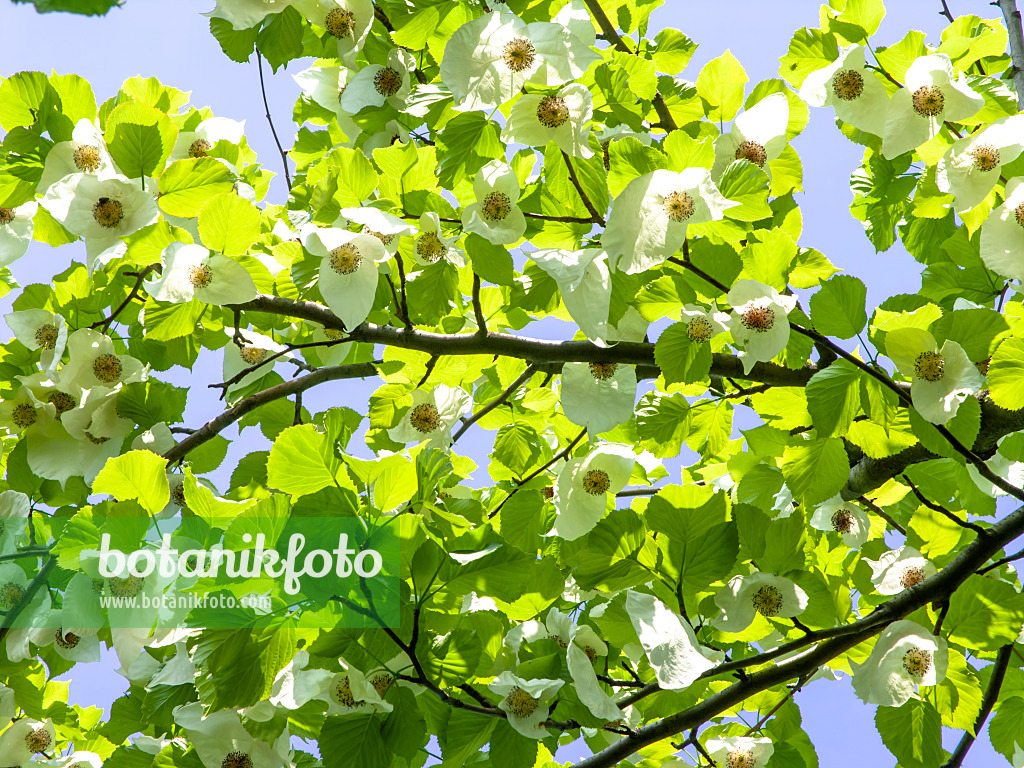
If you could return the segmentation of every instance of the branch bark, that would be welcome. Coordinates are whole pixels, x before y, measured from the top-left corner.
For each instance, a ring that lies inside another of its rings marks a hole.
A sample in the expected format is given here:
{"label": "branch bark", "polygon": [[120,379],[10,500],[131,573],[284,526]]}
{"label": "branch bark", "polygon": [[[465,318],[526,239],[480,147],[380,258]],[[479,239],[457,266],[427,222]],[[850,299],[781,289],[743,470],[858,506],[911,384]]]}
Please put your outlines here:
{"label": "branch bark", "polygon": [[974,735],[965,732],[950,758],[942,768],[959,768],[996,703],[1007,669],[1013,649],[1013,643],[1000,647],[994,664],[989,684],[984,696],[980,710],[974,725]]}
{"label": "branch bark", "polygon": [[1022,27],[1021,15],[1016,6],[1015,0],[997,0],[997,4],[1002,12],[1008,32],[1010,51],[1014,69],[1013,75],[1018,98],[1018,109],[1024,112],[1024,31]]}

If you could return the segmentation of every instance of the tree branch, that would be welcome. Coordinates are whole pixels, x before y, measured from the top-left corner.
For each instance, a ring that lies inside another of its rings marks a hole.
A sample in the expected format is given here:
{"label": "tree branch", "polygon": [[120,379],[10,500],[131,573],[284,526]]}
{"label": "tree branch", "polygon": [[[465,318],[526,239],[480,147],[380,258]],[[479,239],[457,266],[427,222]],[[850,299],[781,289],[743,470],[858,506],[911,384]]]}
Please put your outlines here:
{"label": "tree branch", "polygon": [[145,267],[137,273],[123,273],[129,276],[133,275],[136,276],[136,283],[122,303],[107,317],[89,326],[90,330],[101,326],[101,332],[105,334],[121,312],[136,298],[140,298],[139,293],[143,283],[150,273],[160,267],[160,264],[152,264]]}
{"label": "tree branch", "polygon": [[1009,44],[1013,67],[1014,82],[1018,97],[1018,109],[1024,112],[1024,31],[1022,31],[1022,24],[1021,15],[1017,8],[1015,0],[998,0],[992,4],[998,5],[1003,15],[1009,37]]}
{"label": "tree branch", "polygon": [[288,168],[288,157],[280,142],[272,119],[266,94],[262,64],[262,56],[257,46],[255,50],[257,57],[258,68],[260,84],[263,102],[265,109],[265,115],[268,122],[276,145],[282,158],[285,178],[288,186],[288,190],[289,196],[292,186],[289,169]]}
{"label": "tree branch", "polygon": [[905,528],[897,522],[880,507],[864,496],[860,496],[856,500],[861,503],[873,512],[882,518],[900,533],[906,537],[907,532]]}
{"label": "tree branch", "polygon": [[1013,643],[1001,647],[998,652],[993,667],[990,680],[984,696],[980,710],[974,725],[974,735],[965,732],[950,758],[942,768],[959,768],[984,725],[986,720],[996,703],[1001,687],[1003,683],[1013,649]]}
{"label": "tree branch", "polygon": [[482,409],[464,421],[460,427],[454,434],[452,438],[453,444],[476,422],[502,404],[521,386],[533,376],[536,371],[536,366],[530,364],[524,372],[505,389],[499,397],[494,400]]}
{"label": "tree branch", "polygon": [[572,182],[591,216],[591,222],[603,226],[607,223],[597,210],[582,187],[573,164],[569,155],[562,149],[562,155],[567,166],[569,175]]}
{"label": "tree branch", "polygon": [[515,486],[498,505],[493,511],[488,514],[489,519],[497,515],[508,500],[525,484],[542,473],[559,460],[567,458],[575,447],[586,434],[587,431],[585,427],[566,447],[549,461],[528,476],[517,482]]}
{"label": "tree branch", "polygon": [[961,519],[950,511],[936,503],[932,502],[925,497],[914,483],[908,478],[906,474],[902,474],[902,479],[911,489],[920,502],[928,508],[941,514],[962,527],[970,529],[978,533],[983,533],[985,529],[978,525]]}
{"label": "tree branch", "polygon": [[478,274],[474,271],[473,275],[472,298],[473,309],[477,325],[477,333],[486,336],[487,332],[486,318],[483,312],[480,295],[481,287],[481,280]]}

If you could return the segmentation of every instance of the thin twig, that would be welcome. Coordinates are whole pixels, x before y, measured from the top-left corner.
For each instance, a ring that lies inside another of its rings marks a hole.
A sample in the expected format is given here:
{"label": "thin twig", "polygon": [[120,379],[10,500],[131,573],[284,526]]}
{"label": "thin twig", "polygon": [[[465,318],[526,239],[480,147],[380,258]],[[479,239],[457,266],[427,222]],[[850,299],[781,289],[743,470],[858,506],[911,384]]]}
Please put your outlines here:
{"label": "thin twig", "polygon": [[517,482],[515,486],[498,505],[493,511],[488,514],[488,518],[492,518],[499,513],[501,509],[510,498],[525,484],[542,473],[559,460],[567,458],[578,443],[586,434],[587,431],[585,427],[569,444],[569,445],[541,467],[523,479]]}
{"label": "thin twig", "polygon": [[473,308],[477,326],[477,334],[487,335],[487,330],[486,319],[482,307],[480,294],[481,288],[481,280],[478,274],[474,271],[473,275],[472,298]]}
{"label": "thin twig", "polygon": [[255,50],[257,57],[259,77],[262,96],[265,109],[265,115],[270,127],[273,137],[283,161],[284,173],[288,187],[289,195],[291,190],[292,186],[288,164],[287,154],[280,143],[270,112],[265,86],[262,64],[262,56],[257,46]]}
{"label": "thin twig", "polygon": [[425,365],[425,371],[421,378],[416,385],[417,388],[422,387],[428,380],[439,359],[440,355],[432,355]]}
{"label": "thin twig", "polygon": [[998,651],[993,667],[989,683],[983,698],[982,704],[974,725],[974,735],[965,732],[950,758],[942,768],[959,768],[996,703],[1003,683],[1013,649],[1013,643],[1002,646]]}
{"label": "thin twig", "polygon": [[406,329],[412,329],[413,327],[409,313],[406,285],[406,275],[402,258],[396,251],[394,258],[399,275],[401,298],[402,319]]}
{"label": "thin twig", "polygon": [[900,533],[905,536],[907,532],[905,528],[897,522],[887,513],[880,507],[862,495],[856,500],[884,519],[890,525]]}
{"label": "thin twig", "polygon": [[942,9],[938,14],[945,17],[951,24],[954,23],[955,19],[947,5],[946,0],[940,0],[942,5]]}
{"label": "thin twig", "polygon": [[[233,385],[239,382],[252,372],[281,358],[297,350],[315,347],[328,347],[350,342],[350,338],[344,338],[315,342],[289,345],[284,349],[269,356],[263,360],[245,368],[229,379],[218,383],[209,384],[207,388],[223,389],[220,399],[224,399],[228,389]],[[287,360],[300,369],[311,372],[317,369],[295,358]]]}
{"label": "thin twig", "polygon": [[105,334],[121,312],[136,298],[140,298],[139,293],[143,283],[149,274],[154,270],[159,268],[161,264],[152,264],[145,267],[138,273],[126,273],[124,274],[136,276],[136,282],[123,302],[107,317],[90,325],[90,329],[95,329],[101,326],[101,332]]}
{"label": "thin twig", "polygon": [[962,520],[950,511],[939,505],[927,499],[913,482],[908,478],[906,474],[902,474],[902,479],[911,489],[920,502],[928,508],[941,514],[962,527],[970,529],[978,533],[983,533],[985,529],[978,525],[967,521]]}
{"label": "thin twig", "polygon": [[1021,549],[1010,555],[1004,557],[982,568],[978,569],[977,574],[982,575],[1007,563],[1015,561],[1024,558],[1024,549]]}
{"label": "thin twig", "polygon": [[453,444],[475,423],[508,400],[509,397],[521,386],[532,377],[536,370],[536,366],[531,364],[527,366],[523,373],[508,386],[499,396],[482,409],[467,419],[465,419],[460,427],[454,434],[452,438]]}
{"label": "thin twig", "polygon": [[567,166],[569,175],[572,182],[591,216],[591,222],[604,226],[606,222],[597,210],[582,187],[573,164],[570,156],[562,149],[562,155]]}

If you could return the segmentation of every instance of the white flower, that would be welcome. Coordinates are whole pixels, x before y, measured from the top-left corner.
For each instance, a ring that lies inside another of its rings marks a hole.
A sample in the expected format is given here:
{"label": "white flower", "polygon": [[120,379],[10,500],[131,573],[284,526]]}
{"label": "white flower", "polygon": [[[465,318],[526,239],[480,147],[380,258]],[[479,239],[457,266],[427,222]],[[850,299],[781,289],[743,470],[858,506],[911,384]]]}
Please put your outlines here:
{"label": "white flower", "polygon": [[451,443],[451,430],[460,415],[470,406],[472,399],[468,392],[462,388],[439,384],[430,390],[417,389],[412,393],[413,404],[401,418],[398,425],[387,431],[391,439],[400,443],[406,443],[414,441],[427,442],[430,447],[447,448]]}
{"label": "white flower", "polygon": [[634,366],[612,363],[602,363],[568,362],[562,366],[560,395],[561,405],[566,417],[575,424],[586,427],[591,435],[603,433],[632,418],[635,403],[637,383]]}
{"label": "white flower", "polygon": [[801,87],[799,94],[804,101],[815,107],[832,106],[837,118],[863,131],[881,136],[884,131],[889,102],[889,96],[881,80],[865,63],[865,48],[861,45],[850,45],[842,48],[838,59],[830,65],[809,74]]}
{"label": "white flower", "polygon": [[[588,46],[594,43],[594,30],[588,14],[585,27],[580,17],[572,20],[569,30],[562,23],[570,21],[571,11],[563,17],[563,21],[525,23],[502,6],[498,12],[483,15],[465,24],[455,31],[447,43],[440,67],[440,78],[451,90],[456,108],[463,111],[488,110],[511,99],[528,82],[540,85],[554,86],[577,79],[598,57]],[[575,30],[586,36],[589,25],[589,40],[582,40],[574,35]]]}
{"label": "white flower", "polygon": [[722,196],[706,168],[689,168],[681,172],[658,170],[633,179],[614,201],[601,245],[613,259],[614,269],[631,274],[642,272],[663,262],[683,245],[689,225],[723,219],[723,211],[736,204]]}
{"label": "white flower", "polygon": [[993,210],[981,227],[980,248],[980,255],[987,268],[1009,278],[1024,279],[1024,178],[1019,177],[1013,179],[1006,185],[1004,202]]}
{"label": "white flower", "polygon": [[31,760],[33,756],[43,753],[56,753],[56,735],[52,721],[48,719],[42,722],[29,718],[25,718],[12,723],[0,736],[0,753],[5,761],[20,765]]}
{"label": "white flower", "polygon": [[[259,365],[274,354],[285,351],[286,347],[259,333],[248,329],[241,329],[239,332],[243,340],[242,347],[233,342],[226,344],[222,371],[225,382],[245,370],[254,366],[259,366],[250,371],[240,380],[228,388],[228,395],[270,373],[277,361],[291,358],[291,353],[275,358],[269,365]],[[234,328],[224,328],[230,339],[234,332]]]}
{"label": "white flower", "polygon": [[55,144],[46,156],[43,172],[37,187],[37,193],[44,194],[51,185],[72,174],[85,173],[92,174],[100,178],[112,177],[119,174],[106,147],[102,132],[97,123],[82,117],[73,128],[71,140]]}
{"label": "white flower", "polygon": [[376,262],[386,260],[387,256],[383,243],[376,237],[366,234],[358,234],[335,228],[311,230],[303,240],[304,247],[313,255],[321,258],[319,273],[319,287],[324,299],[332,311],[342,322],[349,331],[364,321],[372,308],[378,281]]}
{"label": "white flower", "polygon": [[111,338],[89,328],[82,328],[72,333],[68,340],[68,348],[70,355],[70,361],[60,372],[59,381],[61,385],[73,384],[85,389],[96,387],[112,388],[119,384],[124,384],[146,380],[149,367],[130,355],[116,354]]}
{"label": "white flower", "polygon": [[940,191],[955,195],[957,212],[965,212],[980,204],[988,195],[1000,179],[1002,166],[1015,160],[1024,150],[1024,116],[1018,115],[1000,120],[955,142],[937,164],[935,182]]}
{"label": "white flower", "polygon": [[43,309],[29,309],[10,313],[3,317],[17,339],[28,348],[34,350],[41,349],[41,364],[46,375],[52,375],[61,361],[67,342],[68,335],[66,323],[63,316],[49,312]]}
{"label": "white flower", "polygon": [[711,623],[722,632],[740,632],[749,627],[758,612],[767,618],[792,618],[803,612],[808,604],[808,595],[791,580],[766,573],[755,572],[749,575],[734,576],[715,596],[715,603],[723,613]]}
{"label": "white flower", "polygon": [[475,233],[496,244],[511,244],[517,242],[524,234],[526,227],[525,216],[517,204],[520,196],[519,180],[512,170],[503,160],[495,160],[486,164],[478,171],[473,183],[476,201],[463,209],[461,217],[464,230]]}
{"label": "white flower", "polygon": [[420,264],[432,264],[444,259],[459,267],[466,266],[467,262],[462,252],[455,247],[458,237],[446,237],[442,232],[439,218],[436,212],[425,212],[420,216],[419,227],[419,233],[415,239],[413,249],[413,258]]}
{"label": "white flower", "polygon": [[735,737],[713,738],[706,741],[704,747],[711,757],[719,765],[723,765],[729,768],[764,768],[774,752],[773,744],[769,738],[737,736]]}
{"label": "white flower", "polygon": [[859,548],[867,539],[870,532],[870,520],[865,512],[856,505],[843,500],[837,495],[818,505],[811,518],[810,525],[817,530],[826,531],[834,531],[841,534],[844,544],[853,549]]}
{"label": "white flower", "polygon": [[[222,117],[212,117],[200,122],[194,131],[183,131],[178,133],[175,144],[169,157],[169,162],[189,158],[201,158],[210,156],[209,154],[221,140],[237,147],[243,138],[245,121],[237,121]],[[230,163],[224,163],[230,167]]]}
{"label": "white flower", "polygon": [[50,610],[45,626],[34,631],[31,641],[40,648],[52,646],[55,652],[64,659],[77,663],[94,663],[101,661],[101,653],[99,641],[95,631],[78,633],[62,625],[62,610]]}
{"label": "white flower", "polygon": [[905,87],[897,91],[891,99],[883,135],[882,154],[887,160],[915,149],[935,136],[946,122],[955,122],[969,118],[984,106],[984,98],[970,88],[963,73],[956,79],[949,56],[943,52],[919,57],[910,65],[905,76]]}
{"label": "white flower", "polygon": [[175,707],[172,712],[175,723],[186,730],[191,744],[206,768],[221,768],[226,764],[256,768],[280,768],[289,763],[289,733],[287,725],[273,746],[253,736],[243,727],[238,712],[234,710],[219,710],[203,718],[203,707],[199,702]]}
{"label": "white flower", "polygon": [[31,201],[14,208],[0,207],[0,267],[5,267],[22,257],[27,251],[32,240],[34,228],[33,219],[37,211],[38,206],[36,202]]}
{"label": "white flower", "polygon": [[175,441],[166,423],[158,422],[150,429],[135,437],[131,445],[131,450],[147,450],[162,455],[175,445]]}
{"label": "white flower", "polygon": [[681,321],[686,327],[686,335],[690,341],[697,344],[709,342],[716,336],[728,331],[729,314],[716,311],[713,306],[710,310],[702,306],[693,304],[685,304],[681,310]]}
{"label": "white flower", "polygon": [[339,97],[340,107],[347,112],[354,114],[366,107],[383,107],[386,103],[401,111],[411,90],[410,81],[410,74],[415,68],[415,60],[410,52],[403,49],[395,48],[388,53],[388,66],[376,65],[366,66],[348,80],[346,87]]}
{"label": "white flower", "polygon": [[728,294],[727,300],[733,309],[729,322],[734,344],[741,348],[739,355],[743,363],[744,372],[748,373],[756,362],[767,362],[784,350],[788,343],[790,332],[788,313],[794,309],[797,300],[796,296],[779,294],[775,289],[753,280],[738,280]]}
{"label": "white flower", "polygon": [[288,710],[295,710],[318,696],[320,692],[328,690],[335,676],[331,671],[323,669],[305,669],[309,662],[308,650],[302,649],[297,651],[293,659],[277,675],[272,686],[269,702],[276,707]]}
{"label": "white flower", "polygon": [[372,235],[380,239],[386,250],[385,260],[398,251],[399,237],[416,234],[417,230],[416,226],[408,223],[396,216],[372,207],[341,209],[339,217],[334,223],[334,227],[346,228],[349,221],[362,225],[364,234]]}
{"label": "white flower", "polygon": [[886,354],[904,375],[912,377],[911,390],[913,405],[923,418],[934,424],[944,424],[955,415],[961,402],[981,389],[984,379],[958,343],[946,339],[940,351],[933,336],[920,328],[899,328],[888,332],[886,338]]}
{"label": "white flower", "polygon": [[340,66],[314,66],[293,75],[293,79],[314,102],[335,114],[341,129],[349,139],[354,139],[362,132],[349,113],[341,107],[340,100],[347,88],[349,70]]}
{"label": "white flower", "polygon": [[269,15],[279,13],[289,6],[293,4],[294,0],[216,0],[216,7],[213,11],[202,14],[209,17],[225,19],[230,22],[235,30],[242,30],[254,27]]}
{"label": "white flower", "polygon": [[593,110],[593,101],[590,91],[582,85],[574,83],[563,87],[553,95],[528,94],[520,97],[513,107],[501,135],[502,141],[542,148],[553,140],[565,154],[586,159],[592,157],[593,153],[588,146],[589,124]]}
{"label": "white flower", "polygon": [[195,298],[202,302],[215,305],[236,304],[245,302],[255,298],[258,292],[248,271],[233,258],[220,254],[214,254],[202,246],[173,241],[163,252],[161,257],[163,268],[159,278],[145,281],[144,287],[153,299],[164,302],[185,303]]}
{"label": "white flower", "polygon": [[542,724],[546,721],[550,710],[546,700],[563,686],[563,680],[537,679],[526,680],[517,676],[508,671],[503,671],[496,679],[489,684],[488,689],[504,697],[497,706],[507,714],[509,724],[520,733],[529,738],[540,739],[548,735]]}
{"label": "white flower", "polygon": [[872,568],[872,582],[880,595],[895,595],[937,574],[937,568],[917,550],[908,546],[903,546],[898,549],[884,552],[878,560],[863,558]]}
{"label": "white flower", "polygon": [[363,46],[374,20],[373,6],[370,0],[294,0],[294,7],[312,23],[324,29],[337,40],[338,56],[347,67],[353,67],[355,62],[355,54]]}
{"label": "white flower", "polygon": [[338,660],[344,670],[333,675],[325,692],[317,698],[324,698],[328,703],[328,715],[344,715],[375,712],[393,712],[393,706],[382,698],[382,691],[386,692],[391,683],[381,678],[374,683],[375,676],[368,677],[355,667],[349,664],[343,658]]}
{"label": "white flower", "polygon": [[[1014,486],[1019,487],[1024,483],[1024,463],[1008,458],[998,450],[1001,445],[1012,436],[1008,435],[997,440],[997,451],[994,455],[985,461],[986,466],[996,475],[1006,480]],[[981,476],[974,464],[966,463],[967,471],[973,481],[985,494],[993,497],[1007,495],[1005,491]]]}
{"label": "white flower", "polygon": [[606,346],[605,341],[609,330],[608,319],[611,294],[611,282],[606,252],[596,248],[575,251],[560,249],[547,249],[535,251],[529,255],[541,269],[556,281],[563,302],[570,315],[586,336],[600,346]]}
{"label": "white flower", "polygon": [[948,660],[948,648],[946,640],[940,636],[934,636],[923,627],[909,620],[901,620],[892,623],[880,634],[868,659],[862,665],[851,661],[853,686],[855,694],[867,703],[885,706],[901,706],[914,695],[918,685],[933,686],[945,679]]}
{"label": "white flower", "polygon": [[73,754],[70,754],[62,758],[55,764],[55,768],[102,768],[104,762],[104,758],[94,752],[76,749]]}
{"label": "white flower", "polygon": [[78,405],[80,388],[68,387],[71,392],[62,392],[46,373],[38,372],[29,376],[15,376],[21,384],[13,396],[0,402],[0,424],[10,432],[15,433],[37,425],[37,430],[57,419],[65,412]]}
{"label": "white flower", "polygon": [[14,553],[20,537],[24,535],[30,508],[29,498],[25,494],[11,490],[0,492],[0,555],[6,555]]}
{"label": "white flower", "polygon": [[724,653],[701,647],[693,630],[688,623],[652,595],[627,590],[625,608],[660,686],[665,689],[684,689],[694,682],[705,672],[724,660]]}
{"label": "white flower", "polygon": [[553,502],[557,510],[556,523],[548,535],[557,536],[566,540],[575,540],[590,532],[606,512],[608,493],[613,495],[625,488],[637,459],[630,446],[615,444],[604,444],[591,451],[588,455],[567,461],[555,479]]}
{"label": "white flower", "polygon": [[729,132],[714,140],[715,159],[711,174],[715,178],[719,178],[726,167],[734,161],[744,159],[756,165],[770,175],[768,163],[778,158],[788,144],[787,129],[789,118],[789,102],[783,93],[773,93],[736,117]]}

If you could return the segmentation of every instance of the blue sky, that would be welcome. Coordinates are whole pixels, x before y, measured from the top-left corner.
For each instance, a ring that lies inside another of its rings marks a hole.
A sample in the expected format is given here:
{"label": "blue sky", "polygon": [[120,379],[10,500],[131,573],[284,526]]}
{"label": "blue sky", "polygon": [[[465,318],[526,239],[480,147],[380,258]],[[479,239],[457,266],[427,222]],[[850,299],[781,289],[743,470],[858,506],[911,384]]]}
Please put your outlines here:
{"label": "blue sky", "polygon": [[[216,115],[246,121],[247,140],[267,168],[280,173],[281,162],[265,119],[255,63],[238,65],[225,57],[208,30],[208,20],[198,14],[211,9],[213,0],[130,0],[104,18],[94,19],[61,14],[37,15],[31,7],[0,2],[0,26],[5,32],[0,52],[0,77],[25,69],[80,74],[91,82],[99,102],[115,94],[122,81],[134,75],[150,76],[191,93],[194,106],[209,106]],[[804,194],[796,196],[803,213],[804,230],[800,245],[817,248],[842,269],[867,283],[869,307],[894,294],[918,291],[921,267],[898,244],[884,254],[876,254],[847,208],[851,200],[848,177],[860,162],[861,149],[838,134],[828,110],[812,110],[810,124],[794,142],[804,164]],[[694,81],[704,63],[730,49],[744,66],[753,83],[778,76],[778,58],[786,52],[791,35],[797,28],[817,25],[819,3],[814,0],[732,0],[726,4],[669,0],[651,16],[650,38],[662,27],[677,27],[700,45],[682,76]],[[881,743],[873,724],[874,707],[856,700],[848,683],[819,681],[808,686],[796,698],[823,767],[848,765],[853,754],[860,765],[889,766],[896,762]],[[874,38],[875,45],[894,44],[910,29],[922,29],[934,45],[945,25],[939,0],[890,0],[888,14]],[[167,379],[180,386],[192,386],[184,421],[195,427],[222,411],[223,405],[206,385],[220,380],[220,353],[203,353],[190,379],[180,371]],[[35,243],[27,255],[10,268],[21,285],[47,281],[74,260],[84,261],[84,247],[77,243],[56,250]],[[104,663],[79,667],[71,686],[71,701],[105,707],[125,690],[124,680],[113,674],[109,655]],[[287,147],[291,111],[299,89],[284,70],[270,76],[268,67],[267,93],[281,140]],[[350,400],[365,399],[377,385],[357,382],[340,383],[305,394],[304,403],[311,413]],[[1006,764],[982,736],[964,763],[967,768]],[[460,442],[460,448],[486,466],[490,435],[473,429]],[[247,451],[262,449],[266,440],[251,428],[229,453],[224,466],[232,468]],[[997,10],[984,1],[948,0],[952,13],[997,17]],[[284,183],[275,179],[268,201],[284,202]],[[737,428],[755,425],[753,415],[737,413]],[[580,755],[574,747],[561,749],[558,756],[563,762]],[[312,60],[300,60],[286,69],[292,73],[308,67]],[[960,733],[945,733],[944,744],[951,750]],[[0,314],[9,312],[13,295],[0,300]]]}

